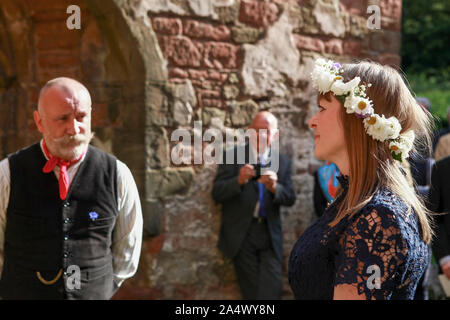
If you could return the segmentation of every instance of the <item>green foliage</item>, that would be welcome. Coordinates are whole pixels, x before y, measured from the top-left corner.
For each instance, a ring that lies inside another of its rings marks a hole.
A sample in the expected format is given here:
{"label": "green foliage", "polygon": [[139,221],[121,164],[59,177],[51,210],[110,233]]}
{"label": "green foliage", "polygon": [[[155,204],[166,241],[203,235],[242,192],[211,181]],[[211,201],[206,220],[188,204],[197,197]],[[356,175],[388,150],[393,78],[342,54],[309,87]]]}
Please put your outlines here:
{"label": "green foliage", "polygon": [[450,50],[448,50],[450,23],[450,1],[446,0],[405,0],[403,4],[402,31],[402,68],[406,74],[413,92],[418,96],[426,97],[430,100],[432,114],[438,119],[437,128],[447,126],[447,108],[450,107]]}
{"label": "green foliage", "polygon": [[420,74],[408,74],[407,77],[411,88],[416,97],[425,97],[429,99],[431,104],[431,111],[437,121],[436,123],[437,129],[448,125],[447,116],[447,110],[450,105],[450,81],[441,80],[441,77],[426,76],[425,72]]}
{"label": "green foliage", "polygon": [[450,51],[447,47],[449,41],[450,19],[450,1],[446,0],[408,0],[403,2],[402,33],[402,49],[401,53],[402,57],[403,69],[411,73],[424,73],[428,76],[436,76],[441,77],[450,75]]}

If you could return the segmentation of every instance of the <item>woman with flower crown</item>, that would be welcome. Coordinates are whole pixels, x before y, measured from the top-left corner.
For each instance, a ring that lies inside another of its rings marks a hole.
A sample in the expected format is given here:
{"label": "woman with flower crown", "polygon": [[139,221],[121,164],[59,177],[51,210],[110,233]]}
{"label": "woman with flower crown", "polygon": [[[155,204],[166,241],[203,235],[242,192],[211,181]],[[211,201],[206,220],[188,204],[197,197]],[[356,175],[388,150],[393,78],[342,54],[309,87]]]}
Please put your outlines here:
{"label": "woman with flower crown", "polygon": [[423,202],[408,183],[401,165],[413,148],[416,130],[425,131],[426,143],[431,142],[429,137],[431,118],[416,102],[398,72],[391,68],[372,62],[342,65],[319,58],[311,75],[314,87],[319,91],[318,101],[319,111],[310,119],[309,124],[314,131],[315,155],[318,159],[334,162],[342,173],[338,178],[342,188],[342,192],[319,219],[314,222],[302,235],[293,247],[289,261],[289,282],[296,299],[413,299],[417,284],[429,263],[430,255],[429,245],[432,235],[430,215]]}

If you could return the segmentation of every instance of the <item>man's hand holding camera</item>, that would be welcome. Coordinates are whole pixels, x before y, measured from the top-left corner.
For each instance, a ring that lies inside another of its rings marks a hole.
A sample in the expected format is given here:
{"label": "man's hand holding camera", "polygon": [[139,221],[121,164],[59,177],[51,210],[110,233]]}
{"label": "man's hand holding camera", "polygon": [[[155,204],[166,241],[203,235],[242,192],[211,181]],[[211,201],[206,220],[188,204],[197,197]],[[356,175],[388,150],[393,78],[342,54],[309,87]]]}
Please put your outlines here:
{"label": "man's hand holding camera", "polygon": [[257,181],[263,183],[268,190],[273,193],[275,193],[277,182],[277,175],[274,171],[268,170],[262,173],[260,178]]}
{"label": "man's hand holding camera", "polygon": [[255,170],[253,165],[247,164],[245,164],[240,170],[239,172],[238,181],[239,184],[242,185],[248,182],[248,180],[256,176],[256,170]]}
{"label": "man's hand holding camera", "polygon": [[[267,170],[262,172],[258,181],[265,185],[267,189],[273,193],[275,193],[277,181],[277,174],[273,171]],[[257,173],[254,166],[249,164],[245,164],[239,171],[238,182],[241,186],[246,183],[251,179],[255,177]]]}

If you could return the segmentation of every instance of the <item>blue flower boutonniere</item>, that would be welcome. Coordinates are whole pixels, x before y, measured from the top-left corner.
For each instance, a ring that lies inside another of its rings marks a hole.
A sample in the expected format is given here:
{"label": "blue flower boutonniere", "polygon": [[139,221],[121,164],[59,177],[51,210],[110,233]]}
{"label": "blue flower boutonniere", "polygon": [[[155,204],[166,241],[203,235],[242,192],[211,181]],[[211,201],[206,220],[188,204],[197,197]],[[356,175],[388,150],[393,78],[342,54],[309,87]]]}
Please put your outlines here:
{"label": "blue flower boutonniere", "polygon": [[89,212],[89,216],[92,221],[93,219],[93,221],[97,219],[99,215],[98,214],[97,212],[93,211],[91,212]]}

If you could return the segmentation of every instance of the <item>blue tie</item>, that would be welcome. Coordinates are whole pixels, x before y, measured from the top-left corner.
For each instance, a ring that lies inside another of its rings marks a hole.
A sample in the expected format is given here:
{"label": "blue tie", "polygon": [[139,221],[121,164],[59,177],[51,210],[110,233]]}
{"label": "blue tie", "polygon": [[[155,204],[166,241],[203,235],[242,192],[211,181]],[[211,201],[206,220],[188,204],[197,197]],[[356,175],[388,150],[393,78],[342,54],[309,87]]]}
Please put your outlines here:
{"label": "blue tie", "polygon": [[[263,183],[258,182],[259,198],[259,208],[258,213],[259,217],[261,217],[265,218],[266,216],[266,214],[264,204],[264,191],[265,187]],[[262,167],[263,164],[263,157],[261,154],[260,159],[260,163]]]}

